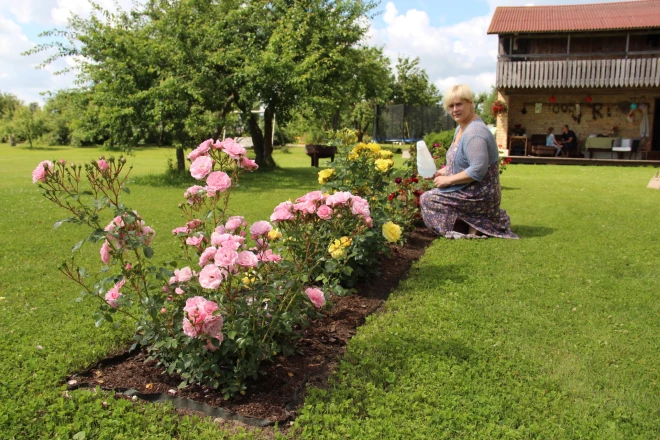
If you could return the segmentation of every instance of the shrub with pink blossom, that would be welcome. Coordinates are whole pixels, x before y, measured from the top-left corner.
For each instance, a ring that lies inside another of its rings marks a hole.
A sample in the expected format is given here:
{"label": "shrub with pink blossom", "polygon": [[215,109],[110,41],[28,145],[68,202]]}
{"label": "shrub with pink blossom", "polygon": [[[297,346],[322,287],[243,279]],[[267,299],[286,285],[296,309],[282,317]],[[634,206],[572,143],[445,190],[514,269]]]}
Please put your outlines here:
{"label": "shrub with pink blossom", "polygon": [[[91,233],[73,248],[74,254],[86,242],[97,245],[100,259],[105,267],[99,280],[90,281],[88,273],[73,258],[60,265],[61,272],[99,302],[99,310],[94,317],[97,325],[124,317],[136,322],[135,342],[147,350],[150,357],[181,377],[184,383],[201,383],[219,388],[228,396],[244,390],[246,379],[257,375],[260,363],[280,353],[291,354],[296,336],[295,328],[305,324],[325,304],[328,289],[312,286],[323,279],[324,272],[316,270],[319,264],[325,266],[343,261],[328,256],[328,246],[338,233],[347,236],[338,246],[349,256],[355,251],[347,243],[371,227],[368,203],[350,194],[337,194],[329,198],[317,191],[292,202],[280,204],[270,221],[261,220],[250,224],[241,216],[228,214],[227,207],[230,194],[242,172],[256,170],[256,164],[246,157],[244,148],[230,139],[221,142],[209,139],[189,154],[192,176],[201,182],[182,193],[186,202],[179,205],[185,221],[171,232],[182,245],[182,257],[165,267],[155,267],[151,243],[157,234],[137,212],[124,205],[119,196],[130,192],[126,185],[129,172],[124,158],[105,158],[83,165],[44,161],[33,171],[33,181],[39,185],[45,197],[70,213],[69,217],[56,223],[56,227],[66,222],[88,225]],[[313,229],[321,222],[331,226],[321,228],[325,242],[314,242],[315,248],[306,250],[300,246],[320,237]],[[322,263],[312,263],[320,255]]]}

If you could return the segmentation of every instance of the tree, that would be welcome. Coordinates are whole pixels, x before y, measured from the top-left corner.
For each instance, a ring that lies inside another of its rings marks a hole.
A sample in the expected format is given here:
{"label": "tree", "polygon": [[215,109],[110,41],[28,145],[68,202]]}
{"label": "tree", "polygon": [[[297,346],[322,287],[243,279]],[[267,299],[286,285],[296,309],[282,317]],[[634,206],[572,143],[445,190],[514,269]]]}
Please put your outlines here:
{"label": "tree", "polygon": [[10,123],[11,129],[14,134],[20,138],[27,140],[31,149],[33,146],[33,141],[45,132],[45,124],[43,114],[43,112],[37,103],[30,103],[32,104],[20,106],[14,113]]}
{"label": "tree", "polygon": [[496,118],[492,115],[491,110],[492,105],[497,99],[497,89],[493,86],[488,94],[484,92],[478,95],[476,99],[476,112],[482,119],[486,124],[496,124]]}
{"label": "tree", "polygon": [[14,113],[22,106],[22,102],[15,95],[7,93],[0,93],[0,140],[5,141],[12,133],[11,123]]}
{"label": "tree", "polygon": [[[176,147],[178,168],[185,168],[183,149],[200,139],[220,134],[225,118],[235,106],[240,109],[251,133],[259,165],[265,168],[273,167],[271,134],[275,113],[279,121],[285,122],[301,98],[312,92],[316,83],[331,79],[333,69],[368,30],[363,16],[375,6],[370,0],[152,0],[138,10],[112,14],[95,5],[95,13],[87,20],[75,16],[70,20],[68,32],[52,31],[47,36],[65,36],[69,44],[54,42],[38,46],[27,54],[53,49],[58,52],[47,60],[46,64],[61,56],[78,55],[79,81],[88,87],[93,96],[92,103],[99,107],[99,121],[110,133],[109,144],[135,145],[156,130],[169,136]],[[264,109],[264,130],[260,128],[257,117],[251,110],[261,105]]]}
{"label": "tree", "polygon": [[419,67],[420,60],[418,57],[412,60],[407,57],[399,57],[396,67],[396,76],[393,82],[392,87],[391,101],[395,104],[402,104],[418,106],[431,106],[438,105],[441,100],[442,96],[436,86],[429,82],[428,76],[425,70]]}

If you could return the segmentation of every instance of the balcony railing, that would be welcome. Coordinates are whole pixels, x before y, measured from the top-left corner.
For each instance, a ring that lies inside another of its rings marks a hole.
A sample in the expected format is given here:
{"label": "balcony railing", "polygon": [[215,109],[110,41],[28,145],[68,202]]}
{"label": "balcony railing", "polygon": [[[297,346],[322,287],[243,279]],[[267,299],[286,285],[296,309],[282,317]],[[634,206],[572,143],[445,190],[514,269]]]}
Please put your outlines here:
{"label": "balcony railing", "polygon": [[660,86],[660,57],[652,58],[622,59],[582,60],[534,61],[498,61],[496,82],[498,88],[588,88],[639,87],[655,87]]}

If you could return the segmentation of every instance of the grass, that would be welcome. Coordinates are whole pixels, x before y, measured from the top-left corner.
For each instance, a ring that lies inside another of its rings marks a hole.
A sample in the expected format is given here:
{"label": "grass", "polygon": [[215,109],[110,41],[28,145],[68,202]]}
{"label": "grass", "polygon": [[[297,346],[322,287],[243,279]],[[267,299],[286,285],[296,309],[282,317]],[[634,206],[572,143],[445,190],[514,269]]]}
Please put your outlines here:
{"label": "grass", "polygon": [[644,188],[654,170],[643,168],[513,166],[503,176],[503,207],[507,209],[520,240],[436,241],[413,269],[411,277],[389,298],[387,312],[371,317],[349,345],[348,353],[329,390],[316,390],[308,400],[297,423],[304,438],[460,438],[647,439],[660,437],[660,393],[657,360],[660,355],[660,306],[656,298],[660,287],[658,248],[660,192]]}
{"label": "grass", "polygon": [[[216,438],[222,434],[213,423],[180,419],[170,410],[158,405],[135,405],[125,401],[112,399],[106,393],[83,391],[70,392],[71,400],[63,397],[61,386],[67,374],[86,368],[114,351],[124,348],[132,335],[128,326],[94,328],[91,316],[97,305],[89,299],[78,304],[79,290],[55,269],[69,255],[71,248],[85,232],[70,224],[53,231],[52,223],[67,216],[40,195],[37,187],[31,183],[31,171],[41,160],[64,158],[70,162],[83,162],[108,153],[98,149],[48,148],[12,148],[0,144],[0,204],[3,214],[0,221],[0,332],[3,336],[0,352],[0,438],[69,438],[83,431],[88,438],[144,438],[146,432],[149,438]],[[124,198],[125,204],[138,209],[140,213],[157,232],[154,247],[157,261],[172,259],[178,246],[168,232],[183,222],[177,207],[182,200],[184,188],[167,186],[155,174],[162,175],[166,168],[167,159],[175,157],[172,149],[139,149],[129,160],[134,166],[133,177],[141,184],[131,184],[131,195]],[[230,210],[252,221],[267,218],[275,205],[288,198],[294,198],[317,187],[316,172],[303,160],[304,152],[276,156],[276,160],[286,167],[275,172],[247,175],[240,189],[234,194]],[[98,248],[85,246],[79,259],[94,270],[100,269]],[[225,436],[231,437],[251,434],[233,430]],[[103,408],[102,401],[108,402],[108,409]]]}
{"label": "grass", "polygon": [[[644,188],[654,171],[647,168],[512,166],[502,175],[503,203],[521,240],[436,241],[391,298],[385,312],[371,317],[352,342],[330,389],[313,391],[296,425],[300,436],[310,438],[564,438],[624,439],[660,437],[660,394],[656,364],[659,354],[660,312],[656,297],[660,284],[657,253],[660,192]],[[259,434],[239,429],[226,429],[206,420],[178,416],[168,407],[120,401],[101,391],[75,391],[64,397],[61,385],[67,374],[87,367],[125,345],[131,336],[128,326],[94,328],[91,316],[97,305],[90,301],[74,302],[80,293],[55,270],[83,232],[68,224],[53,232],[52,223],[65,216],[40,196],[29,176],[40,160],[63,157],[75,161],[97,158],[102,150],[62,148],[31,150],[0,145],[0,250],[0,331],[4,336],[0,349],[0,438],[82,438],[140,438],[250,438]],[[136,180],[124,202],[138,210],[156,230],[156,261],[168,260],[177,250],[168,232],[182,222],[175,204],[180,203],[185,183],[172,187],[161,177],[172,149],[142,149],[130,158]],[[277,153],[278,171],[248,175],[234,197],[231,208],[251,221],[267,217],[276,203],[318,187],[315,171],[301,149],[291,148],[288,153]],[[86,247],[80,256],[99,269],[97,248]]]}

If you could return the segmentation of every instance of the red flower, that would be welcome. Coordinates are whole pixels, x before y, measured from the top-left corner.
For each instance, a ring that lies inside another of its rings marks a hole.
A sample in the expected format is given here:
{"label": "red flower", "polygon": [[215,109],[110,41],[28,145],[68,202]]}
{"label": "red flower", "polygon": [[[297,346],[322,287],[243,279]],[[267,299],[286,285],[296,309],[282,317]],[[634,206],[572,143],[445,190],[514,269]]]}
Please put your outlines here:
{"label": "red flower", "polygon": [[392,201],[396,195],[395,193],[391,193],[388,197],[388,201]]}
{"label": "red flower", "polygon": [[411,180],[411,182],[418,183],[418,181],[417,177],[413,177],[409,180]]}

